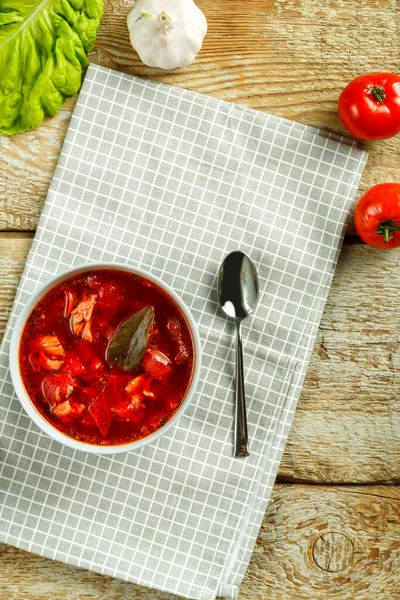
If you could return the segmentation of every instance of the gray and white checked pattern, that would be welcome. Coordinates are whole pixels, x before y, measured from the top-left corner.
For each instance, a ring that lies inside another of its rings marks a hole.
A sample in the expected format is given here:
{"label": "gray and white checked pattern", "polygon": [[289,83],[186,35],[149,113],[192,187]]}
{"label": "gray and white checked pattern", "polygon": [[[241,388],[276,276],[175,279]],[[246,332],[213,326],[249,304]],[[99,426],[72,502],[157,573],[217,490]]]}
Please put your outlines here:
{"label": "gray and white checked pattern", "polygon": [[[61,561],[192,598],[210,600],[217,595],[234,598],[246,569],[283,451],[341,245],[344,226],[366,159],[366,153],[303,125],[193,93],[92,66],[86,76],[21,281],[0,356],[0,541]],[[197,396],[178,425],[156,443],[138,452],[109,458],[77,453],[46,438],[26,416],[14,394],[8,370],[8,351],[11,331],[19,311],[32,292],[54,274],[71,266],[101,260],[136,264],[163,278],[184,298],[198,324],[204,350],[204,364]],[[247,460],[232,459],[234,347],[233,328],[217,310],[215,289],[217,268],[226,254],[237,247],[249,253],[260,271],[261,302],[256,314],[244,327],[245,361],[251,455]]]}

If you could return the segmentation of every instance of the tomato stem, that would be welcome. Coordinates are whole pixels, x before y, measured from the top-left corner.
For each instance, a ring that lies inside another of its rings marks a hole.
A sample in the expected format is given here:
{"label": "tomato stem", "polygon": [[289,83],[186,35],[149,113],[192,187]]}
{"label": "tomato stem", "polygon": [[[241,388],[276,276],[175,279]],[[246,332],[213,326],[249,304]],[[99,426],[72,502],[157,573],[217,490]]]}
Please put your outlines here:
{"label": "tomato stem", "polygon": [[379,103],[383,103],[385,98],[386,98],[385,89],[381,86],[370,86],[369,90],[373,98],[379,102]]}
{"label": "tomato stem", "polygon": [[367,91],[370,92],[372,97],[380,103],[383,103],[386,96],[385,90],[383,86],[376,86],[372,85],[368,86],[360,82],[356,82],[360,85]]}
{"label": "tomato stem", "polygon": [[386,244],[391,239],[392,239],[395,231],[400,231],[400,226],[395,224],[396,223],[400,222],[400,220],[388,220],[386,221],[380,222],[376,231],[377,234],[383,235],[383,239]]}

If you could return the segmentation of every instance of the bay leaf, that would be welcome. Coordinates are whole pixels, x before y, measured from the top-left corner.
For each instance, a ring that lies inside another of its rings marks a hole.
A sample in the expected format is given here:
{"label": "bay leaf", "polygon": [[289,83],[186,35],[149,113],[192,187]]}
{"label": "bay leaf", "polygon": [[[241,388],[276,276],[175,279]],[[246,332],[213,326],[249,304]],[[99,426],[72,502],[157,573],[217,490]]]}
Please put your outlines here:
{"label": "bay leaf", "polygon": [[132,315],[120,324],[116,331],[107,348],[106,355],[106,360],[110,366],[116,365],[126,371],[131,371],[139,364],[145,352],[148,342],[150,328],[154,319],[154,310],[151,306],[147,306]]}

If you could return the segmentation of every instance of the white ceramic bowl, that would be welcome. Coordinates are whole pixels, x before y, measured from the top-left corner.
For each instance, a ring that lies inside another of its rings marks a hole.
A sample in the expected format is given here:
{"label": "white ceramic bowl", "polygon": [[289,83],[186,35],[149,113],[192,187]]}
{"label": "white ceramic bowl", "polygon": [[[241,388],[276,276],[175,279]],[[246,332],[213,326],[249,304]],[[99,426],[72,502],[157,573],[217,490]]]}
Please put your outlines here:
{"label": "white ceramic bowl", "polygon": [[[188,407],[193,397],[198,383],[201,365],[201,345],[197,327],[190,312],[182,300],[172,288],[157,277],[141,269],[124,264],[116,263],[94,263],[72,268],[53,278],[35,292],[21,311],[12,334],[9,357],[11,377],[18,397],[24,409],[40,429],[49,436],[59,442],[76,450],[99,454],[115,454],[139,449],[146,445],[155,441],[172,428],[178,421]],[[114,269],[126,271],[144,277],[161,287],[175,302],[179,306],[185,317],[191,332],[194,351],[194,363],[192,377],[186,395],[178,409],[167,423],[150,435],[137,441],[125,444],[110,446],[95,445],[77,441],[59,431],[41,415],[31,400],[23,383],[19,367],[19,350],[21,335],[26,322],[37,303],[54,286],[71,277],[94,269]]]}

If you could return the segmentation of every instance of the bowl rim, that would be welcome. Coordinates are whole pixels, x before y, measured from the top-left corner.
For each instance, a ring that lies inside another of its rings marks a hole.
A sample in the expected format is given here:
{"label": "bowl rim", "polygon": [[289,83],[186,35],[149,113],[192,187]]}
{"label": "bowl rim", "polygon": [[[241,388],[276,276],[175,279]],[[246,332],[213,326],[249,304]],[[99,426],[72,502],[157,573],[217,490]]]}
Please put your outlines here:
{"label": "bowl rim", "polygon": [[[157,276],[141,268],[127,263],[115,262],[93,262],[74,266],[57,274],[42,285],[33,293],[20,312],[14,325],[10,341],[9,356],[9,364],[10,372],[15,391],[20,402],[26,413],[41,430],[51,438],[75,450],[93,454],[109,455],[123,453],[139,449],[157,440],[174,426],[187,409],[193,398],[199,381],[202,359],[202,351],[200,338],[197,326],[190,311],[180,296],[176,293],[174,289]],[[42,297],[55,286],[73,276],[92,270],[111,270],[113,269],[126,271],[138,275],[155,283],[167,293],[175,302],[184,314],[191,331],[194,350],[194,365],[191,380],[185,396],[179,408],[167,422],[153,433],[137,441],[111,446],[102,446],[79,441],[61,432],[45,419],[35,407],[26,390],[21,377],[19,366],[19,351],[21,335],[27,321],[33,309]]]}

